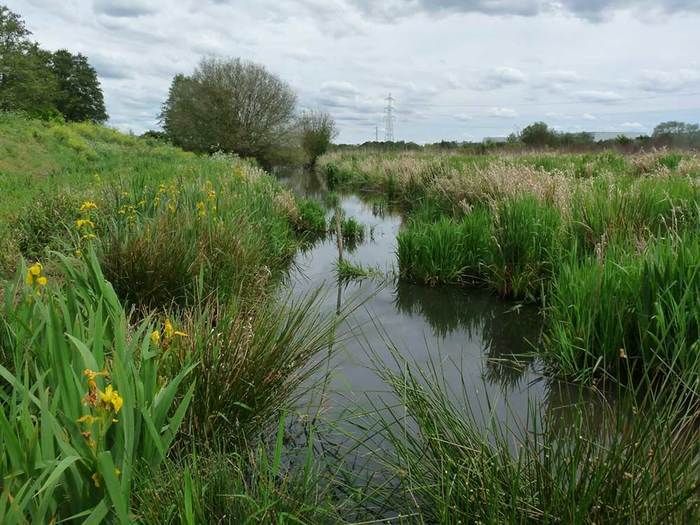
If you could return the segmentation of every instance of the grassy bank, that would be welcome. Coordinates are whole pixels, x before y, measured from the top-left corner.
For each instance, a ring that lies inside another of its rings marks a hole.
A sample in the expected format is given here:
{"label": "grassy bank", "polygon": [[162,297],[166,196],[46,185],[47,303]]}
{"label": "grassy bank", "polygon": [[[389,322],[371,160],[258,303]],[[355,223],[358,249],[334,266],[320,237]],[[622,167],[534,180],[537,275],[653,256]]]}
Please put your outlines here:
{"label": "grassy bank", "polygon": [[[0,115],[0,188],[5,194],[0,211],[5,278],[0,285],[4,298],[0,312],[0,451],[0,519],[3,523],[48,522],[57,520],[126,523],[153,520],[153,498],[165,497],[152,481],[168,472],[188,472],[188,494],[177,493],[175,505],[183,522],[206,521],[215,514],[193,490],[203,491],[217,454],[228,460],[216,466],[218,473],[242,476],[231,487],[241,499],[222,503],[231,517],[293,520],[317,512],[303,502],[301,477],[262,463],[268,452],[268,433],[311,383],[310,379],[333,338],[338,318],[319,311],[317,293],[298,300],[276,300],[273,290],[300,243],[319,233],[318,207],[298,200],[248,161],[228,156],[197,157],[160,143],[128,136],[99,126],[83,124],[52,124],[4,114]],[[268,497],[287,498],[286,502],[270,507]],[[164,509],[156,521],[171,519],[171,509]]]}
{"label": "grassy bank", "polygon": [[546,154],[497,157],[493,156],[471,157],[451,154],[399,153],[334,153],[323,158],[318,165],[330,182],[338,187],[379,192],[406,205],[409,217],[398,239],[397,255],[402,280],[430,285],[467,285],[488,287],[503,297],[539,303],[548,314],[549,332],[543,352],[560,373],[581,378],[597,372],[659,368],[660,362],[671,364],[695,382],[699,372],[692,357],[697,353],[700,308],[693,298],[698,296],[700,256],[697,249],[700,227],[700,162],[692,155],[664,151],[632,156],[611,153],[579,155]]}

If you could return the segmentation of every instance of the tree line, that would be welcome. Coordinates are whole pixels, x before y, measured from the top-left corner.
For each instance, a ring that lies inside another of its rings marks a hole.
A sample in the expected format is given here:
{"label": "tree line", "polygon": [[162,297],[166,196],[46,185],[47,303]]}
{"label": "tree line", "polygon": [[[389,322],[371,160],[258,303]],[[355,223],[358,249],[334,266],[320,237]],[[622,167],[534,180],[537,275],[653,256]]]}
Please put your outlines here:
{"label": "tree line", "polygon": [[105,122],[108,118],[104,103],[103,94],[95,71],[84,55],[72,53],[66,50],[60,50],[53,52],[43,49],[30,39],[31,34],[21,17],[0,4],[0,110],[5,111],[23,112],[32,117],[49,119],[54,118],[61,118],[67,121],[82,121]]}

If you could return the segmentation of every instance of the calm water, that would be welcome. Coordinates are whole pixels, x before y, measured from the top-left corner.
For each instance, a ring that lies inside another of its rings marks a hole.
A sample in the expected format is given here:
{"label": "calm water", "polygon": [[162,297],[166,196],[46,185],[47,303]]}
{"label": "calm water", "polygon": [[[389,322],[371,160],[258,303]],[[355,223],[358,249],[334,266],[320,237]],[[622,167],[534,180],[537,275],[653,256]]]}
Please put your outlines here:
{"label": "calm water", "polygon": [[[494,417],[512,428],[525,428],[529,414],[528,407],[539,406],[548,414],[570,405],[578,390],[545,379],[541,373],[539,363],[530,356],[540,337],[542,322],[537,309],[501,300],[485,291],[452,287],[432,288],[401,283],[396,278],[396,238],[403,222],[399,213],[355,195],[341,196],[340,205],[346,217],[354,217],[368,229],[364,242],[345,251],[344,256],[349,261],[379,269],[384,278],[339,284],[334,270],[339,256],[335,238],[330,236],[298,254],[287,284],[295,294],[302,295],[322,286],[325,291],[323,307],[333,312],[339,303],[365,301],[350,317],[343,328],[350,332],[336,348],[328,363],[329,381],[322,400],[323,408],[332,414],[353,407],[374,406],[390,398],[387,387],[373,370],[372,357],[394,364],[389,346],[395,347],[408,361],[408,366],[425,370],[432,366],[440,370],[450,388],[467,397],[472,409]],[[323,194],[322,183],[312,174],[301,172],[280,179],[298,194],[319,197]]]}

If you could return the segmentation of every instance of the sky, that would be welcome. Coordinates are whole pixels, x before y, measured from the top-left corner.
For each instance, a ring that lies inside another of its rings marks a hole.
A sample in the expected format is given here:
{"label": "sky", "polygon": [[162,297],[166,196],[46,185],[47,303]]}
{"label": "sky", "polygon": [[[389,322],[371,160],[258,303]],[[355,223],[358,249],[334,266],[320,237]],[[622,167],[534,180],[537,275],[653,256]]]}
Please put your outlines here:
{"label": "sky", "polygon": [[384,137],[384,110],[389,92],[395,100],[394,139],[424,143],[442,140],[475,141],[491,136],[506,136],[539,119],[562,131],[602,131],[650,133],[658,122],[669,120],[700,122],[700,0],[110,0],[0,0],[24,18],[35,39],[45,48],[84,53],[99,74],[112,127],[137,133],[158,128],[157,116],[174,74],[190,74],[203,57],[238,57],[262,64],[296,89],[300,108],[322,108],[334,116],[340,133],[336,142],[357,143]]}

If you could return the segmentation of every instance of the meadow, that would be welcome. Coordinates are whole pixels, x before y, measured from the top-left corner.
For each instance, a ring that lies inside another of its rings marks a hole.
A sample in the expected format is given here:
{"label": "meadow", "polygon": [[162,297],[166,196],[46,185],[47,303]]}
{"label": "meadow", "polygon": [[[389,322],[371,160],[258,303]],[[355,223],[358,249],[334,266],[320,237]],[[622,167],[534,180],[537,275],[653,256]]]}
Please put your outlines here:
{"label": "meadow", "polygon": [[[299,297],[285,293],[284,278],[297,251],[338,228],[346,244],[358,242],[368,233],[353,217],[325,220],[332,212],[324,204],[295,196],[252,162],[230,155],[197,156],[153,139],[131,137],[98,125],[51,123],[0,113],[0,241],[2,245],[0,324],[0,517],[1,523],[367,523],[640,522],[693,522],[699,517],[700,441],[698,421],[698,162],[692,155],[662,152],[638,157],[541,155],[508,158],[349,153],[322,156],[317,167],[337,190],[374,191],[403,205],[407,218],[397,246],[401,279],[431,285],[484,286],[503,296],[540,304],[549,321],[542,354],[555,375],[576,377],[583,387],[604,373],[621,401],[594,415],[583,402],[564,424],[552,415],[531,413],[538,426],[525,434],[495,425],[469,409],[469,397],[444,379],[437,348],[433,367],[420,367],[391,346],[392,363],[374,354],[373,368],[399,403],[366,409],[349,448],[369,459],[372,472],[349,469],[344,455],[323,443],[322,429],[343,423],[296,416],[303,395],[316,387],[328,354],[349,334],[345,322],[355,303],[333,312],[321,308],[321,290]],[[376,278],[377,270],[347,262],[336,267],[338,279]],[[295,446],[289,431],[300,424],[304,440]]]}

